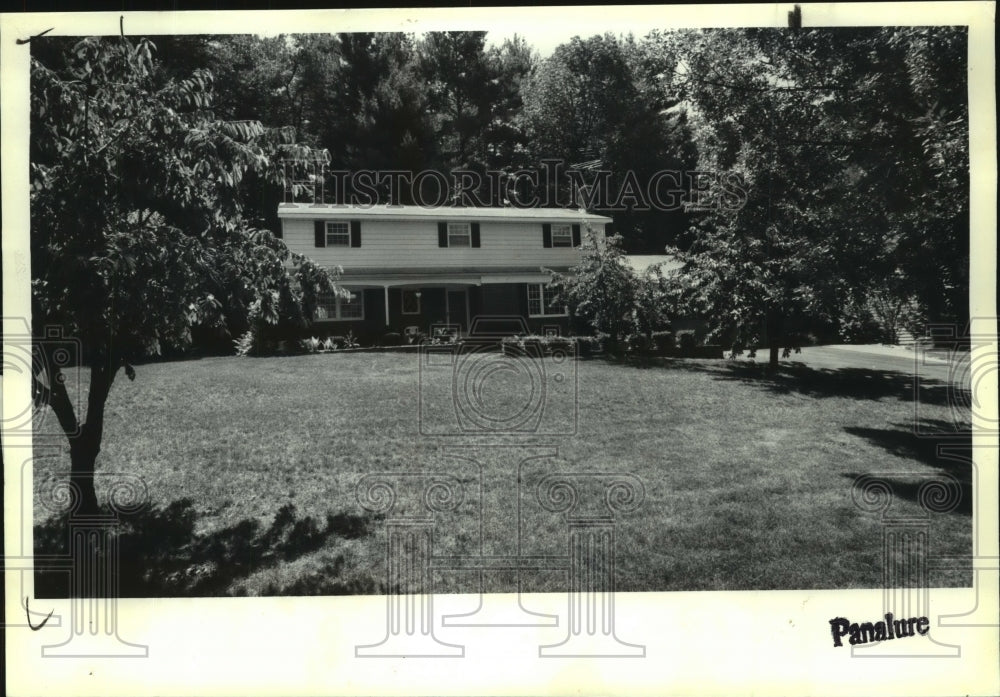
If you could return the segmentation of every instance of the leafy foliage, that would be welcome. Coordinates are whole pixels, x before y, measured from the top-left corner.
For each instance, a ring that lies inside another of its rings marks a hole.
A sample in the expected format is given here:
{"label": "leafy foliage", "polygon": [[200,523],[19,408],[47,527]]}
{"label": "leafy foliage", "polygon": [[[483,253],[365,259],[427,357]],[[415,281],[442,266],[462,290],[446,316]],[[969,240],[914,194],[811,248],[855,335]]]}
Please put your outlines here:
{"label": "leafy foliage", "polygon": [[666,307],[666,289],[659,275],[637,276],[625,259],[620,235],[600,239],[588,225],[583,242],[581,262],[567,274],[554,274],[552,286],[557,292],[555,303],[567,305],[574,320],[582,323],[593,332],[606,335],[612,345],[617,345],[628,336],[637,333],[648,337],[654,332],[667,326]]}
{"label": "leafy foliage", "polygon": [[[660,172],[680,172],[693,169],[696,157],[684,110],[675,97],[660,89],[661,76],[673,70],[675,62],[674,53],[660,50],[654,43],[637,41],[632,37],[620,38],[610,34],[585,39],[577,37],[557,48],[551,57],[541,63],[535,73],[524,83],[523,122],[533,162],[549,158],[580,166],[580,175],[595,203],[588,209],[611,212],[626,249],[631,252],[661,252],[665,244],[678,242],[676,233],[688,225],[687,217],[679,204],[673,205],[663,186],[653,197],[650,186]],[[605,181],[587,170],[597,168],[611,173]],[[563,196],[570,190],[561,181]],[[562,200],[574,206],[578,200]]]}
{"label": "leafy foliage", "polygon": [[[283,316],[308,317],[320,292],[337,292],[334,275],[303,257],[293,255],[267,230],[255,229],[244,221],[240,184],[251,170],[280,183],[275,160],[290,143],[289,129],[267,129],[258,121],[219,121],[212,114],[213,77],[202,69],[187,76],[158,80],[152,41],[88,38],[73,44],[54,69],[33,58],[31,70],[31,235],[33,324],[36,336],[44,336],[43,327],[56,324],[82,341],[84,363],[91,368],[86,421],[81,425],[60,382],[56,379],[51,404],[70,440],[76,474],[90,479],[102,436],[104,403],[119,368],[140,357],[160,353],[165,347],[188,347],[195,325],[221,327],[250,318],[251,308],[261,322],[274,325]],[[81,482],[93,499],[92,482]]]}
{"label": "leafy foliage", "polygon": [[[888,294],[896,304],[917,296],[922,306],[952,317],[963,310],[955,289],[967,287],[967,114],[958,90],[945,87],[946,75],[959,75],[965,36],[959,29],[798,30],[724,30],[683,33],[659,38],[665,49],[683,57],[670,82],[670,90],[690,102],[702,170],[733,170],[743,176],[748,200],[742,207],[726,205],[724,192],[708,191],[718,205],[697,220],[688,249],[673,250],[688,263],[681,281],[688,309],[716,319],[715,334],[737,351],[768,343],[773,367],[779,350],[797,346],[806,332],[826,332],[845,321],[844,307],[865,305],[869,299]],[[932,84],[942,88],[942,101],[931,104]],[[952,157],[944,159],[941,148],[953,148]]]}

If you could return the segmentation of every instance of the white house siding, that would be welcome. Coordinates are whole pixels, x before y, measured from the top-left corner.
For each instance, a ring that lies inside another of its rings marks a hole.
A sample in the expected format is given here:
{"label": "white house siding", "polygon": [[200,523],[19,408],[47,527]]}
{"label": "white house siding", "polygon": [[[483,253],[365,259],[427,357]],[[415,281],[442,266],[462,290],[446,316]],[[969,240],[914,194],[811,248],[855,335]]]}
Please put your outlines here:
{"label": "white house siding", "polygon": [[[422,267],[439,268],[537,266],[566,267],[576,265],[580,259],[579,248],[544,248],[542,223],[479,220],[470,219],[466,222],[480,222],[480,248],[439,248],[437,221],[361,220],[361,247],[315,247],[313,219],[287,218],[282,220],[283,238],[290,250],[307,256],[322,266],[363,267]],[[597,233],[603,236],[603,225],[597,225]],[[341,220],[351,220],[348,214]]]}

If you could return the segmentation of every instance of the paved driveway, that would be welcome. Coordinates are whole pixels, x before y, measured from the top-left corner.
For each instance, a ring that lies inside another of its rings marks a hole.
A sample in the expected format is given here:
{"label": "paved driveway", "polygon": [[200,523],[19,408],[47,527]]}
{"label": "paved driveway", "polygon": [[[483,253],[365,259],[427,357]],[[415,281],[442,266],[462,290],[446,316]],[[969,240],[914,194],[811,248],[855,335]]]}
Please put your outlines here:
{"label": "paved driveway", "polygon": [[957,360],[950,363],[947,352],[936,352],[932,353],[918,352],[899,346],[884,346],[878,345],[866,346],[830,345],[826,346],[804,347],[799,354],[794,354],[786,361],[803,363],[808,366],[821,369],[856,368],[903,373],[944,383],[968,379],[967,371],[968,365],[966,361]]}

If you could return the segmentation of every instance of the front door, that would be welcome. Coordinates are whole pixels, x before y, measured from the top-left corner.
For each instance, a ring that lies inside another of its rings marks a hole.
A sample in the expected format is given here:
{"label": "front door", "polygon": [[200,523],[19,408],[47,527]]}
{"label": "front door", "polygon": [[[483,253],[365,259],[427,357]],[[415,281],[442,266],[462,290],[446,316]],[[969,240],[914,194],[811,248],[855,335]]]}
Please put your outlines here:
{"label": "front door", "polygon": [[468,303],[467,290],[448,290],[446,300],[446,322],[451,325],[459,325],[463,334],[468,331],[467,317]]}

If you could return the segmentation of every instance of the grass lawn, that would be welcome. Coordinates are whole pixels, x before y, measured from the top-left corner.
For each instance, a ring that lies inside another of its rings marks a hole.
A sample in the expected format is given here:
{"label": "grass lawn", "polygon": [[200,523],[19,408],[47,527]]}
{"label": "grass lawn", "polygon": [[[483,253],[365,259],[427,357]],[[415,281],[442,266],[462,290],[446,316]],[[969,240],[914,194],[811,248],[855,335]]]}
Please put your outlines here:
{"label": "grass lawn", "polygon": [[[128,518],[120,530],[123,596],[384,593],[386,519],[362,508],[355,489],[364,474],[392,472],[406,485],[418,473],[449,472],[463,487],[458,508],[436,515],[434,555],[565,555],[568,544],[564,515],[540,508],[535,494],[541,477],[554,472],[630,473],[642,482],[646,498],[639,509],[617,515],[617,589],[625,591],[871,588],[882,585],[882,517],[859,508],[851,498],[856,476],[884,472],[897,493],[887,515],[919,515],[919,484],[935,473],[947,472],[958,480],[964,498],[953,510],[929,516],[932,556],[971,555],[971,468],[937,456],[935,440],[915,437],[913,394],[908,375],[886,371],[816,370],[793,364],[772,379],[752,365],[724,361],[663,359],[641,365],[577,360],[577,434],[490,439],[420,434],[420,375],[416,355],[361,353],[260,359],[216,358],[139,366],[136,382],[118,379],[110,396],[99,471],[138,474],[147,484],[151,506]],[[65,549],[65,517],[44,508],[36,490],[35,553]],[[954,416],[942,386],[925,385],[921,395],[920,426],[947,429]],[[69,472],[68,448],[36,449],[35,483]],[[482,398],[486,404],[518,403],[523,388],[514,377],[497,375]],[[476,573],[445,571],[435,574],[438,590],[477,591]],[[571,379],[553,386],[556,431],[572,413]],[[566,585],[561,571],[524,573],[524,590],[550,590]],[[453,410],[424,408],[425,432],[455,418]],[[514,591],[513,574],[487,574],[487,591]],[[936,572],[932,585],[969,585],[970,574]],[[602,510],[600,490],[581,490],[580,510]],[[39,595],[59,592],[52,579],[39,576]],[[553,457],[525,459],[545,446],[559,449]],[[112,475],[98,477],[98,497],[105,497]]]}

